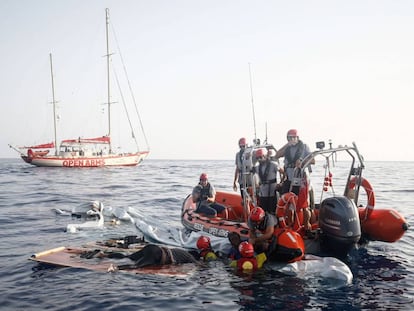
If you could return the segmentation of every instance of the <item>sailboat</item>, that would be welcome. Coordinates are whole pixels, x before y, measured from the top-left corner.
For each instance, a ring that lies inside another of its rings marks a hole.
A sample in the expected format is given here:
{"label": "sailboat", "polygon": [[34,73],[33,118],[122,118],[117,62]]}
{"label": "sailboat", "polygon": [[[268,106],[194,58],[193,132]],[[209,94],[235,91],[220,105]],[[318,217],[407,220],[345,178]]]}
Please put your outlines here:
{"label": "sailboat", "polygon": [[[109,48],[109,9],[106,9],[106,49],[107,77],[107,94],[108,120],[108,134],[100,137],[90,138],[78,138],[62,140],[58,149],[56,130],[57,117],[56,110],[56,103],[54,89],[52,54],[50,54],[50,59],[53,105],[54,133],[55,141],[50,143],[43,144],[26,147],[16,147],[9,145],[12,148],[17,151],[25,162],[40,167],[68,167],[72,168],[89,167],[122,166],[135,166],[139,164],[149,155],[148,142],[146,151],[140,151],[132,127],[131,128],[137,147],[137,151],[129,153],[117,153],[113,152],[111,141],[111,96],[110,73],[110,60],[111,54]],[[141,129],[143,130],[141,119],[138,114],[141,125]],[[53,148],[55,152],[51,155]],[[145,133],[143,133],[145,139],[146,141]]]}

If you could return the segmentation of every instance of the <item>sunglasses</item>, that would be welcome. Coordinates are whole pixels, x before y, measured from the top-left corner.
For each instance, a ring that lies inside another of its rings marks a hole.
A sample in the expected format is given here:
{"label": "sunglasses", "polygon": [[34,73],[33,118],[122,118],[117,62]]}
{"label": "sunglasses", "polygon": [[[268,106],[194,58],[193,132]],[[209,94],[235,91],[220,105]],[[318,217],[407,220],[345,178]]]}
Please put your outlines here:
{"label": "sunglasses", "polygon": [[243,145],[239,145],[240,148],[245,148],[247,146]]}
{"label": "sunglasses", "polygon": [[287,140],[293,140],[297,138],[297,136],[287,136]]}

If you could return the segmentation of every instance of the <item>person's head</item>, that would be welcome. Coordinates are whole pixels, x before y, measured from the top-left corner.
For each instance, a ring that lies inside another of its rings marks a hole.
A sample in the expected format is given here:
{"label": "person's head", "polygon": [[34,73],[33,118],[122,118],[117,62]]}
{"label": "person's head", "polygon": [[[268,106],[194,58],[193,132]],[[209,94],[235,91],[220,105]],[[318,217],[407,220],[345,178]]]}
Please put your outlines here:
{"label": "person's head", "polygon": [[241,239],[240,235],[236,232],[231,232],[228,234],[228,238],[230,242],[233,247],[238,248],[239,244],[241,243]]}
{"label": "person's head", "polygon": [[196,245],[199,250],[204,251],[202,250],[207,250],[211,249],[211,247],[210,238],[206,236],[200,236],[197,241]]}
{"label": "person's head", "polygon": [[298,131],[295,129],[290,129],[287,133],[287,139],[289,143],[293,145],[297,144],[298,140],[299,140]]}
{"label": "person's head", "polygon": [[254,256],[254,248],[252,244],[247,241],[243,241],[245,242],[241,242],[239,246],[239,251],[242,257],[247,258],[255,257]]}
{"label": "person's head", "polygon": [[201,198],[201,194],[203,187],[203,186],[199,184],[195,187],[194,188],[192,194],[192,198],[194,203],[199,202]]}
{"label": "person's head", "polygon": [[207,184],[208,180],[208,175],[206,173],[202,173],[200,176],[199,180],[201,185],[203,185]]}
{"label": "person's head", "polygon": [[249,216],[250,221],[254,224],[258,224],[262,222],[265,217],[265,211],[260,207],[256,207],[252,209]]}
{"label": "person's head", "polygon": [[268,158],[270,159],[276,156],[276,151],[274,149],[270,149],[268,152]]}
{"label": "person's head", "polygon": [[265,148],[260,148],[256,150],[255,155],[256,159],[259,161],[265,161],[267,158],[267,149]]}
{"label": "person's head", "polygon": [[245,148],[247,144],[246,140],[247,139],[243,137],[241,138],[240,138],[238,143],[240,148],[243,149]]}

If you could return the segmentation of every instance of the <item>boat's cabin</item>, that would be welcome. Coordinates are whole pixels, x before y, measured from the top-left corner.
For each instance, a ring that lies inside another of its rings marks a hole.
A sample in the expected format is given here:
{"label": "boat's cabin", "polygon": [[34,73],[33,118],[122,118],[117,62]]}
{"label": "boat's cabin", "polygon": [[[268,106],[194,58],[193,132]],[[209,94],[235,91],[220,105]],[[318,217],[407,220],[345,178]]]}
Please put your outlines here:
{"label": "boat's cabin", "polygon": [[100,144],[85,144],[81,143],[79,144],[61,144],[59,151],[59,156],[64,157],[97,157],[107,155],[109,154],[108,146]]}

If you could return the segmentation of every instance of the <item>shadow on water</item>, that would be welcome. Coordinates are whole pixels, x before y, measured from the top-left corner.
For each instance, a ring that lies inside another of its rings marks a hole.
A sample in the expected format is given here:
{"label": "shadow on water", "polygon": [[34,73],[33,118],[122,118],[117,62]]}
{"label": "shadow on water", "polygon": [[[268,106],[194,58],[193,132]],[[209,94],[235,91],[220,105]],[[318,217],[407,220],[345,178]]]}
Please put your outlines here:
{"label": "shadow on water", "polygon": [[238,273],[236,274],[240,277],[240,281],[233,281],[229,284],[240,293],[237,303],[241,306],[240,310],[301,310],[308,306],[310,299],[307,292],[308,282],[304,280],[294,277],[289,277],[277,272],[267,271],[263,270],[253,275]]}

